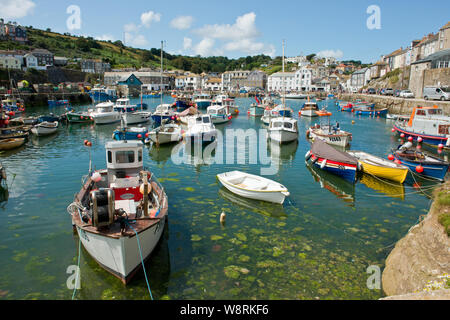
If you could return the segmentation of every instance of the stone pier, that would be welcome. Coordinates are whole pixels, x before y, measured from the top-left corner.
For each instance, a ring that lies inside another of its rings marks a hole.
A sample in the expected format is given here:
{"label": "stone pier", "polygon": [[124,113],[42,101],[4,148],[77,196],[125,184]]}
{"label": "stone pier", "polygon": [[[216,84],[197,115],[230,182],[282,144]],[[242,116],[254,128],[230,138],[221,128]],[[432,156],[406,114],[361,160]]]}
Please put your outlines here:
{"label": "stone pier", "polygon": [[389,108],[389,113],[393,114],[410,115],[414,107],[421,106],[432,106],[436,105],[442,109],[445,115],[450,116],[450,101],[425,100],[423,99],[411,99],[388,96],[373,95],[361,94],[341,94],[337,97],[341,100],[346,101],[355,101],[356,99],[360,99],[371,103],[375,103],[377,108]]}

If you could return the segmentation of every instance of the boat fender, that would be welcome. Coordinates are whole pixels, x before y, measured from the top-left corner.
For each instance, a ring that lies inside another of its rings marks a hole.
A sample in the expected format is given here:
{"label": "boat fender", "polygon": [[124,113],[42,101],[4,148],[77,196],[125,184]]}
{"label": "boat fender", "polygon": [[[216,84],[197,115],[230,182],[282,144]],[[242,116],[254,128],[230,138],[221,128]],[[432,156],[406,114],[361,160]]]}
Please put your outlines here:
{"label": "boat fender", "polygon": [[327,159],[324,159],[321,164],[320,167],[322,169],[324,169],[326,165],[327,161]]}
{"label": "boat fender", "polygon": [[318,160],[318,158],[316,157],[312,160],[312,164],[315,164]]}
{"label": "boat fender", "polygon": [[311,157],[312,156],[310,151],[308,151],[305,155],[305,160],[308,161],[309,161],[309,160]]}
{"label": "boat fender", "polygon": [[363,171],[363,166],[358,160],[357,167],[358,171]]}

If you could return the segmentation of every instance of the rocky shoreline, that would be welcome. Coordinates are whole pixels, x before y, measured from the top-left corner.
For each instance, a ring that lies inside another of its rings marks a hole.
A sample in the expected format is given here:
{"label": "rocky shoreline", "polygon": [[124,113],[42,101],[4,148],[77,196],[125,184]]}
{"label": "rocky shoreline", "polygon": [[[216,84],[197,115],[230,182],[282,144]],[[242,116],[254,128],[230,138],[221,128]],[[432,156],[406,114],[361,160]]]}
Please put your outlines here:
{"label": "rocky shoreline", "polygon": [[438,218],[440,214],[446,213],[450,212],[450,206],[440,204],[436,195],[440,192],[444,192],[448,194],[450,191],[450,182],[447,182],[442,188],[435,193],[434,201],[429,212],[420,223],[412,227],[406,236],[399,241],[387,258],[382,276],[382,284],[384,292],[388,296],[383,300],[424,300],[439,299],[450,300],[450,290],[447,285],[441,286],[437,284],[449,281],[447,277],[450,272],[450,238],[445,231],[444,227],[439,223]]}

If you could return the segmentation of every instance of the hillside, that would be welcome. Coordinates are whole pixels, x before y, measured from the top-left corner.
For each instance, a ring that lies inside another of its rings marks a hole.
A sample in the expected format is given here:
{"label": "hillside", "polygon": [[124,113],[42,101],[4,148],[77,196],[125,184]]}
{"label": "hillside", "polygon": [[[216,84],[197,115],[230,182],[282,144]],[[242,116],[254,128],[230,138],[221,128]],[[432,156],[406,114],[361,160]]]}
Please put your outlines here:
{"label": "hillside", "polygon": [[[111,64],[112,68],[119,68],[130,67],[139,68],[143,67],[148,68],[158,69],[160,62],[160,49],[153,48],[149,50],[140,49],[124,46],[121,41],[117,41],[113,42],[96,40],[91,37],[80,37],[71,35],[67,33],[63,34],[52,32],[48,29],[46,31],[27,27],[27,32],[29,40],[28,44],[21,44],[11,41],[0,41],[0,50],[31,50],[37,48],[47,49],[57,56],[63,56],[69,58],[100,59]],[[258,68],[264,64],[271,66],[273,63],[272,59],[268,56],[263,55],[243,57],[238,59],[230,59],[226,57],[207,57],[174,55],[164,52],[164,62],[165,68],[170,70],[177,69],[189,71],[196,73],[209,72],[216,72],[220,73],[225,71],[238,69],[251,70]]]}

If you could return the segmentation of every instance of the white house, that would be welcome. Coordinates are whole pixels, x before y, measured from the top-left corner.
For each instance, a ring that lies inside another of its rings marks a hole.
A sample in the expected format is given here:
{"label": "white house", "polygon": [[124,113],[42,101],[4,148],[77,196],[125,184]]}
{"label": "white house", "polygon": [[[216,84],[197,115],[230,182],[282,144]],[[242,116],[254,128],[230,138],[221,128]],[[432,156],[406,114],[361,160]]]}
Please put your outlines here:
{"label": "white house", "polygon": [[304,66],[302,67],[296,71],[296,82],[297,90],[300,91],[311,91],[312,87],[312,84],[313,72],[310,66]]}
{"label": "white house", "polygon": [[22,66],[22,59],[12,56],[0,56],[0,68],[11,69],[18,69],[20,70]]}
{"label": "white house", "polygon": [[31,53],[29,53],[24,56],[25,65],[26,69],[37,69],[38,67],[38,61],[37,57],[36,57]]}
{"label": "white house", "polygon": [[204,82],[203,89],[209,91],[214,91],[218,92],[221,91],[222,85],[222,83],[221,78],[213,77],[210,78]]}
{"label": "white house", "polygon": [[292,72],[278,72],[273,74],[268,77],[268,84],[267,86],[269,91],[277,91],[282,92],[283,90],[290,91],[296,91],[297,87],[295,81],[296,77],[296,73]]}

